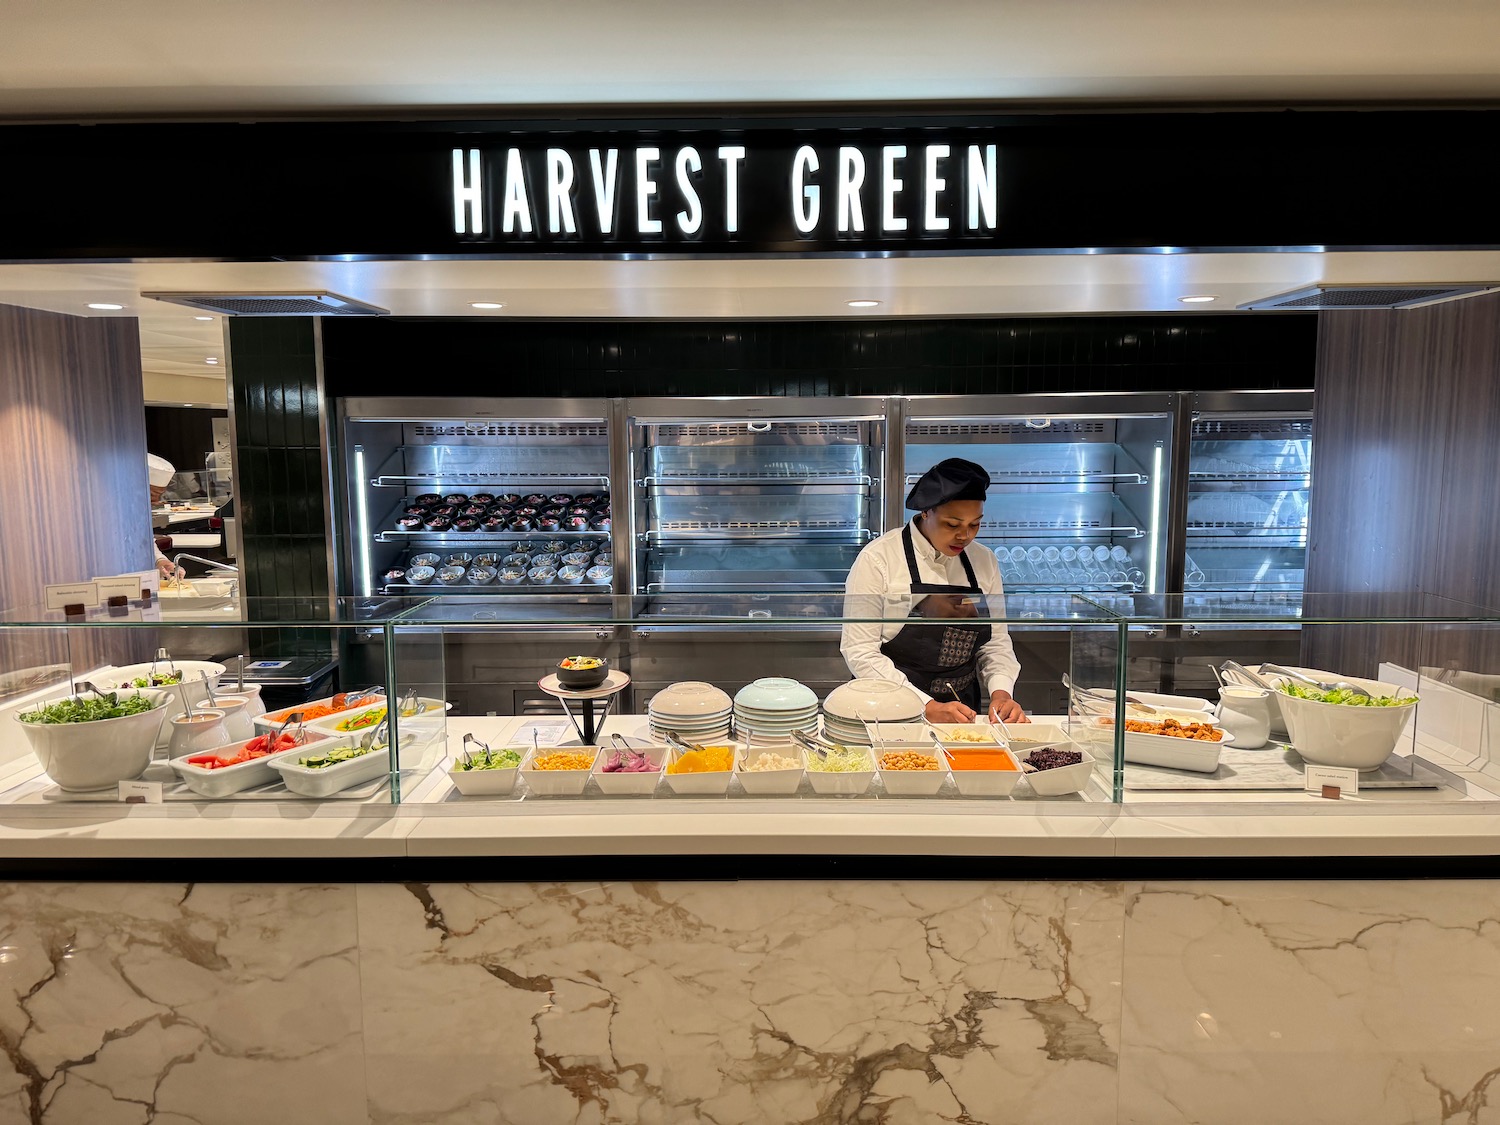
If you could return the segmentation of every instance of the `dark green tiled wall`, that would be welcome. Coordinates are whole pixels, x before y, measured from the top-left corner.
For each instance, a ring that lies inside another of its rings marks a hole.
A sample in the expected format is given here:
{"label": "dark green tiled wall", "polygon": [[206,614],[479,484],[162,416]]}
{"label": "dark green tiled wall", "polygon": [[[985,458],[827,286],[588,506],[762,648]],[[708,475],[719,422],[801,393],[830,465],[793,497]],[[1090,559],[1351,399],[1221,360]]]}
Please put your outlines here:
{"label": "dark green tiled wall", "polygon": [[[230,344],[238,466],[236,498],[243,548],[240,560],[244,592],[251,598],[306,599],[298,603],[280,602],[275,615],[310,620],[327,619],[327,531],[323,500],[323,454],[319,445],[320,398],[317,384],[316,321],[308,318],[239,318],[230,320]],[[315,631],[288,631],[283,635],[256,632],[259,654],[327,651],[330,635]]]}

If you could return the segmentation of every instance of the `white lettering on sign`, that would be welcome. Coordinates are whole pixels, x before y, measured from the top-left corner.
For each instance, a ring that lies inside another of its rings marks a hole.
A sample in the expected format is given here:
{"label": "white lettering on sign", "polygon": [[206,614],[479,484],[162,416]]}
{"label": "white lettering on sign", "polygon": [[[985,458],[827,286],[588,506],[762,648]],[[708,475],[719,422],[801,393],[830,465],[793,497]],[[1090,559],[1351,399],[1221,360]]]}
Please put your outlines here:
{"label": "white lettering on sign", "polygon": [[556,234],[563,230],[570,234],[578,232],[570,193],[574,177],[574,168],[572,158],[564,149],[548,148],[547,153],[548,213],[549,232]]}
{"label": "white lettering on sign", "polygon": [[507,234],[516,232],[518,220],[521,232],[528,234],[534,232],[530,204],[519,150],[509,149],[507,155],[502,230]]}
{"label": "white lettering on sign", "polygon": [[950,223],[948,218],[937,214],[938,197],[946,188],[946,180],[939,176],[938,161],[947,159],[950,154],[950,148],[947,144],[927,145],[925,151],[925,187],[924,229],[930,231],[949,230]]}
{"label": "white lettering on sign", "polygon": [[[737,241],[749,221],[751,244],[782,238],[788,210],[799,240],[833,242],[856,249],[865,237],[889,243],[981,238],[998,228],[999,198],[998,145],[943,141],[881,144],[851,136],[852,143],[779,147],[752,155],[747,144],[695,144],[600,148],[571,147],[549,136],[552,147],[509,148],[487,152],[482,148],[452,147],[444,163],[449,169],[454,234],[498,241],[507,236],[542,243],[567,237],[622,242]],[[622,195],[633,187],[636,206],[633,221],[625,216]],[[823,189],[833,192],[827,224],[822,213]],[[747,199],[746,192],[759,192],[770,198]],[[913,136],[944,137],[933,129]]]}
{"label": "white lettering on sign", "polygon": [[723,146],[718,149],[718,155],[725,167],[725,230],[730,233],[738,232],[738,189],[740,168],[747,155],[745,146]]}
{"label": "white lettering on sign", "polygon": [[590,160],[600,231],[606,235],[614,233],[615,211],[615,192],[617,184],[619,149],[609,148],[601,166],[601,154],[599,149],[590,149]]}
{"label": "white lettering on sign", "polygon": [[863,232],[865,228],[860,192],[864,181],[866,166],[863,153],[857,148],[845,146],[839,149],[839,171],[837,189],[837,229],[839,233]]}
{"label": "white lettering on sign", "polygon": [[637,229],[640,234],[658,234],[663,230],[661,220],[650,216],[650,203],[657,190],[657,182],[650,178],[652,164],[659,161],[660,149],[653,147],[636,149],[637,209]]}
{"label": "white lettering on sign", "polygon": [[812,146],[801,146],[793,159],[791,179],[794,221],[798,231],[805,234],[811,232],[816,228],[820,211],[820,188],[816,185],[806,183],[806,176],[818,170],[819,165],[817,156]]}
{"label": "white lettering on sign", "polygon": [[684,233],[695,234],[701,229],[703,218],[701,203],[692,176],[702,171],[702,161],[696,148],[686,147],[678,152],[675,162],[677,184],[687,205],[687,210],[678,212],[676,218],[678,226]]}
{"label": "white lettering on sign", "polygon": [[467,150],[467,176],[465,172],[465,150],[455,148],[452,153],[453,169],[454,229],[457,234],[483,234],[482,181],[479,149]]}
{"label": "white lettering on sign", "polygon": [[896,162],[906,157],[907,150],[905,145],[889,145],[882,148],[882,226],[885,231],[904,231],[907,227],[907,219],[895,215],[896,196],[903,190],[904,182],[895,175]]}
{"label": "white lettering on sign", "polygon": [[984,146],[982,158],[980,145],[970,145],[968,149],[968,170],[967,174],[968,196],[968,229],[972,231],[980,229],[982,209],[984,227],[993,231],[996,227],[998,177],[996,165],[996,145]]}

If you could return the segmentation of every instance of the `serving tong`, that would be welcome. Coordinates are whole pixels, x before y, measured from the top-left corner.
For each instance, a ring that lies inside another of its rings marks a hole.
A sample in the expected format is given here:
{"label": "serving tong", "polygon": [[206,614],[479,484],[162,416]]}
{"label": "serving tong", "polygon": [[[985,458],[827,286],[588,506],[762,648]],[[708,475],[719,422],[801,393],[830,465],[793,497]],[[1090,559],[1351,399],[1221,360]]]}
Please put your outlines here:
{"label": "serving tong", "polygon": [[487,764],[491,761],[492,757],[491,749],[488,743],[480,740],[470,732],[464,734],[460,750],[466,764],[472,769],[474,760],[468,751],[468,745],[471,741],[479,748],[483,755],[483,760]]}
{"label": "serving tong", "polygon": [[362,736],[358,744],[361,751],[389,747],[389,714],[376,725]]}
{"label": "serving tong", "polygon": [[[1071,693],[1079,698],[1081,710],[1089,711],[1088,707],[1082,705],[1083,700],[1107,709],[1108,713],[1112,713],[1115,705],[1115,698],[1097,690],[1072,683],[1069,675],[1065,673],[1061,678],[1061,682]],[[1127,693],[1124,697],[1125,703],[1145,714],[1156,714],[1158,709]],[[1103,711],[1094,711],[1093,713],[1106,713]]]}
{"label": "serving tong", "polygon": [[156,677],[158,664],[165,663],[167,670],[166,675],[173,676],[179,676],[177,668],[165,647],[158,649],[148,668],[148,679],[154,681]]}
{"label": "serving tong", "polygon": [[845,749],[837,744],[822,739],[805,731],[793,730],[791,734],[792,740],[805,749],[817,754],[819,758],[826,760],[830,751],[841,752]]}
{"label": "serving tong", "polygon": [[1342,690],[1367,698],[1373,698],[1372,693],[1360,686],[1345,680],[1339,680],[1331,682],[1323,682],[1303,673],[1276,664],[1261,664],[1262,671],[1286,676],[1294,680],[1307,684],[1325,692]]}
{"label": "serving tong", "polygon": [[307,734],[306,727],[303,721],[303,711],[294,711],[289,714],[269,741],[268,746],[274,750],[278,743],[281,736],[286,732],[288,727],[295,723],[297,728],[290,735],[296,745],[305,745]]}
{"label": "serving tong", "polygon": [[623,736],[617,733],[611,733],[610,738],[612,743],[615,747],[615,758],[617,762],[621,754],[625,755],[625,761],[644,760],[648,757],[642,752],[637,750],[630,746]]}

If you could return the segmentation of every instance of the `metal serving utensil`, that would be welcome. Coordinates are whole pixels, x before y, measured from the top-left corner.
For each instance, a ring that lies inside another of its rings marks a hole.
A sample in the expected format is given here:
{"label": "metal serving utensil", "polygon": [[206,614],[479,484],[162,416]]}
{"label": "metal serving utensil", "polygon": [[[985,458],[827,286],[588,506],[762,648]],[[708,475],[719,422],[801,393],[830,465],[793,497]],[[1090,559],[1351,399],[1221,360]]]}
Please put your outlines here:
{"label": "metal serving utensil", "polygon": [[622,753],[629,759],[645,759],[646,755],[630,746],[623,736],[617,733],[611,733],[610,738],[612,743],[615,747],[617,756]]}
{"label": "metal serving utensil", "polygon": [[304,744],[306,739],[305,730],[302,724],[303,712],[299,711],[289,713],[269,742],[268,747],[274,751],[282,734],[286,732],[287,728],[293,724],[297,724],[298,730],[291,736],[297,744]]}
{"label": "metal serving utensil", "polygon": [[[1065,688],[1077,695],[1107,705],[1111,710],[1115,702],[1114,697],[1094,689],[1072,683],[1069,675],[1065,673],[1061,679]],[[1138,698],[1127,693],[1124,697],[1125,702],[1145,714],[1156,714],[1158,709],[1143,702]]]}
{"label": "metal serving utensil", "polygon": [[1273,692],[1277,688],[1262,676],[1252,671],[1238,662],[1228,658],[1219,667],[1225,676],[1234,677],[1253,686]]}
{"label": "metal serving utensil", "polygon": [[389,745],[388,729],[389,725],[389,715],[362,737],[359,744],[360,750],[368,750],[374,748],[378,748]]}
{"label": "metal serving utensil", "polygon": [[489,752],[489,746],[475,737],[471,731],[464,734],[459,753],[463,754],[466,764],[472,767],[473,760],[468,751],[468,744],[472,742],[481,747],[488,762]]}
{"label": "metal serving utensil", "polygon": [[680,752],[693,751],[706,754],[706,748],[701,745],[687,743],[678,736],[675,732],[669,730],[665,731],[665,739],[669,745]]}
{"label": "metal serving utensil", "polygon": [[816,754],[819,758],[826,759],[833,744],[826,744],[806,732],[794,729],[791,733],[792,740],[800,746]]}
{"label": "metal serving utensil", "polygon": [[1339,680],[1329,683],[1320,681],[1303,673],[1274,664],[1261,664],[1262,671],[1283,675],[1314,687],[1322,691],[1346,690],[1356,695],[1373,699],[1372,693],[1362,687],[1345,680]]}
{"label": "metal serving utensil", "polygon": [[206,670],[200,672],[200,677],[204,685],[209,708],[217,706],[216,701],[211,680]]}

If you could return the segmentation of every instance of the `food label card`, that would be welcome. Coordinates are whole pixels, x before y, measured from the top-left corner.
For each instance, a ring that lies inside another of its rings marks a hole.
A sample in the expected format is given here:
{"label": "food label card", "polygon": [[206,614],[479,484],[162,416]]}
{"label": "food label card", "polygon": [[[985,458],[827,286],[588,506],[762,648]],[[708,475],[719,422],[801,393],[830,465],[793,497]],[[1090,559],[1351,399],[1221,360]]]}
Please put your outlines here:
{"label": "food label card", "polygon": [[1358,770],[1351,768],[1311,765],[1305,766],[1304,789],[1313,792],[1321,792],[1325,786],[1331,786],[1340,790],[1340,796],[1355,795],[1358,791]]}
{"label": "food label card", "polygon": [[161,782],[134,780],[127,780],[118,782],[119,800],[131,804],[163,804],[163,786]]}
{"label": "food label card", "polygon": [[93,582],[50,585],[45,586],[46,607],[50,610],[60,610],[71,604],[82,604],[89,607],[98,606],[100,599],[97,584]]}
{"label": "food label card", "polygon": [[124,596],[131,601],[140,599],[142,590],[146,584],[142,573],[131,574],[101,578],[96,577],[93,581],[100,601],[105,602],[112,596]]}

